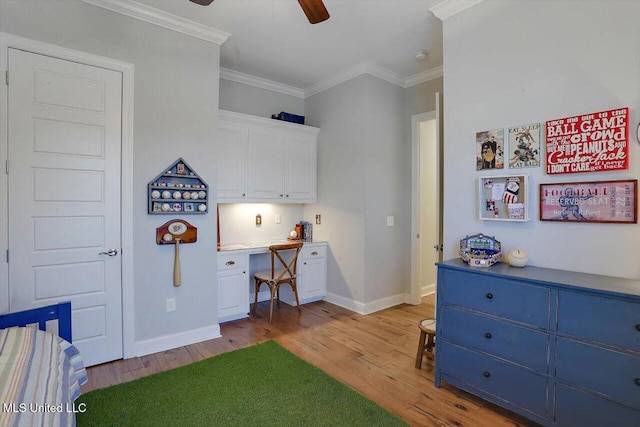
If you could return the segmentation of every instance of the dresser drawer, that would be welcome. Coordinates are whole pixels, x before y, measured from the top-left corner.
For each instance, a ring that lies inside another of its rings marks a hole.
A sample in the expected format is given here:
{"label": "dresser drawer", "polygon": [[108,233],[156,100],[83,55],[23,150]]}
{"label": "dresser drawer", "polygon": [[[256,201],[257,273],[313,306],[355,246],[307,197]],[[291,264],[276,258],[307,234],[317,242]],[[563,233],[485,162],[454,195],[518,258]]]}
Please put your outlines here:
{"label": "dresser drawer", "polygon": [[548,382],[547,378],[524,369],[446,342],[439,343],[436,351],[441,352],[438,360],[442,362],[442,375],[448,375],[485,392],[497,397],[502,400],[539,416],[546,418],[547,406]]}
{"label": "dresser drawer", "polygon": [[640,410],[632,408],[586,392],[575,389],[566,385],[558,384],[556,388],[556,410],[555,419],[559,426],[604,426],[627,427],[637,427],[640,423]]}
{"label": "dresser drawer", "polygon": [[450,306],[444,306],[438,324],[441,329],[443,338],[463,346],[482,351],[530,368],[543,373],[548,373],[549,334],[520,326],[463,310],[456,309]]}
{"label": "dresser drawer", "polygon": [[240,268],[246,268],[248,259],[248,254],[220,254],[219,252],[217,259],[217,267],[219,272]]}
{"label": "dresser drawer", "polygon": [[640,352],[640,303],[567,291],[559,291],[558,331],[567,334],[635,350]]}
{"label": "dresser drawer", "polygon": [[438,279],[442,287],[441,292],[443,303],[461,306],[547,329],[549,328],[550,305],[550,289],[516,282],[488,275],[441,269],[440,272],[443,276]]}
{"label": "dresser drawer", "polygon": [[[620,399],[640,407],[640,356],[637,356],[558,337],[557,348],[556,375],[559,380],[570,383],[579,387],[584,387],[615,398]],[[637,423],[640,425],[640,418]]]}
{"label": "dresser drawer", "polygon": [[304,245],[301,252],[302,259],[306,260],[318,258],[326,258],[327,254],[327,245],[315,246],[310,246]]}

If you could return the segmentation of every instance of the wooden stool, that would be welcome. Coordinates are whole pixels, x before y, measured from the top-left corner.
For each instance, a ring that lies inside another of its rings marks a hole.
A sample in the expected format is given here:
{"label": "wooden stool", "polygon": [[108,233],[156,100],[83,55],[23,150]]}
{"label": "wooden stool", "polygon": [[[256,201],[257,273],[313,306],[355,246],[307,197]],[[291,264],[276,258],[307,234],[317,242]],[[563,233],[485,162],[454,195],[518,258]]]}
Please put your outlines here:
{"label": "wooden stool", "polygon": [[433,358],[433,348],[435,347],[436,319],[430,318],[422,320],[419,324],[420,332],[419,344],[416,359],[415,368],[419,369],[421,368],[423,356],[425,355],[429,358]]}

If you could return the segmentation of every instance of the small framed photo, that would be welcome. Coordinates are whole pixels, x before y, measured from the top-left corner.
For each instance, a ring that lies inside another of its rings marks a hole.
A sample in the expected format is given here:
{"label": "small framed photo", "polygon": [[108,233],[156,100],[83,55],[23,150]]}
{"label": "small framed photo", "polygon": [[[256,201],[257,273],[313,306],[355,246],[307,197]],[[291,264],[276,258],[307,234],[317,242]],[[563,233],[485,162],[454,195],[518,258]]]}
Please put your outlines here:
{"label": "small framed photo", "polygon": [[494,130],[482,131],[476,133],[476,170],[501,169],[504,167],[504,129],[496,129]]}
{"label": "small framed photo", "polygon": [[184,211],[187,212],[194,212],[194,208],[193,203],[184,203]]}
{"label": "small framed photo", "polygon": [[573,182],[540,184],[540,221],[547,221],[606,223],[638,223],[637,209],[638,205],[637,195],[638,180],[616,180],[609,181]]}
{"label": "small framed photo", "polygon": [[178,174],[185,175],[186,173],[185,169],[185,165],[182,163],[178,163],[176,166],[176,174]]}

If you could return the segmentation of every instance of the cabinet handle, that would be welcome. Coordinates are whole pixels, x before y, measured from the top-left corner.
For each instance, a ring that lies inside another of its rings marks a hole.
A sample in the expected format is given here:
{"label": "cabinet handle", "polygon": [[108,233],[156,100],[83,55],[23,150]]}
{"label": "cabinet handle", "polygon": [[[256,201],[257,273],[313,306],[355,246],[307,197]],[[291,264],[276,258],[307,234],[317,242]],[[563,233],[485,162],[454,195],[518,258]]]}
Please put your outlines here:
{"label": "cabinet handle", "polygon": [[486,296],[487,299],[491,299],[493,298],[493,294],[491,293],[487,293]]}
{"label": "cabinet handle", "polygon": [[304,265],[307,265],[307,262],[303,262]]}
{"label": "cabinet handle", "polygon": [[283,194],[280,194],[281,199],[283,196]]}
{"label": "cabinet handle", "polygon": [[490,339],[492,338],[492,334],[490,332],[486,332],[488,333],[485,333],[485,338]]}
{"label": "cabinet handle", "polygon": [[245,197],[246,195],[246,193],[244,193],[243,192],[242,197]]}
{"label": "cabinet handle", "polygon": [[489,378],[491,375],[492,374],[488,371],[484,371],[483,375],[485,378]]}
{"label": "cabinet handle", "polygon": [[231,260],[229,261],[228,261],[224,264],[228,266],[230,265],[234,265],[235,263],[236,262]]}
{"label": "cabinet handle", "polygon": [[634,381],[636,385],[640,387],[640,378],[636,378]]}
{"label": "cabinet handle", "polygon": [[635,327],[637,331],[640,331],[640,324],[636,324]]}
{"label": "cabinet handle", "polygon": [[[316,251],[315,251],[311,252],[311,254],[312,256],[317,255],[318,255],[318,252]],[[637,327],[640,327],[640,325],[637,325]]]}
{"label": "cabinet handle", "polygon": [[288,198],[289,196],[287,193],[286,197]]}

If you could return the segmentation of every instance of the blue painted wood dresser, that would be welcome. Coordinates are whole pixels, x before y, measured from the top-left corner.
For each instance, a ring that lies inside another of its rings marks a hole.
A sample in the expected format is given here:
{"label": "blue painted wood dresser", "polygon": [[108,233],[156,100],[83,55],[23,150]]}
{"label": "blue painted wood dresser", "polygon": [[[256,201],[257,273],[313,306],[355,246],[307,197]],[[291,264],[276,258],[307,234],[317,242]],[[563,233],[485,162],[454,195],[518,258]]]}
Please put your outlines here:
{"label": "blue painted wood dresser", "polygon": [[435,386],[439,387],[443,381],[465,390],[544,425],[555,426],[640,426],[640,281],[536,267],[515,268],[503,263],[487,268],[470,267],[459,258],[438,264]]}

